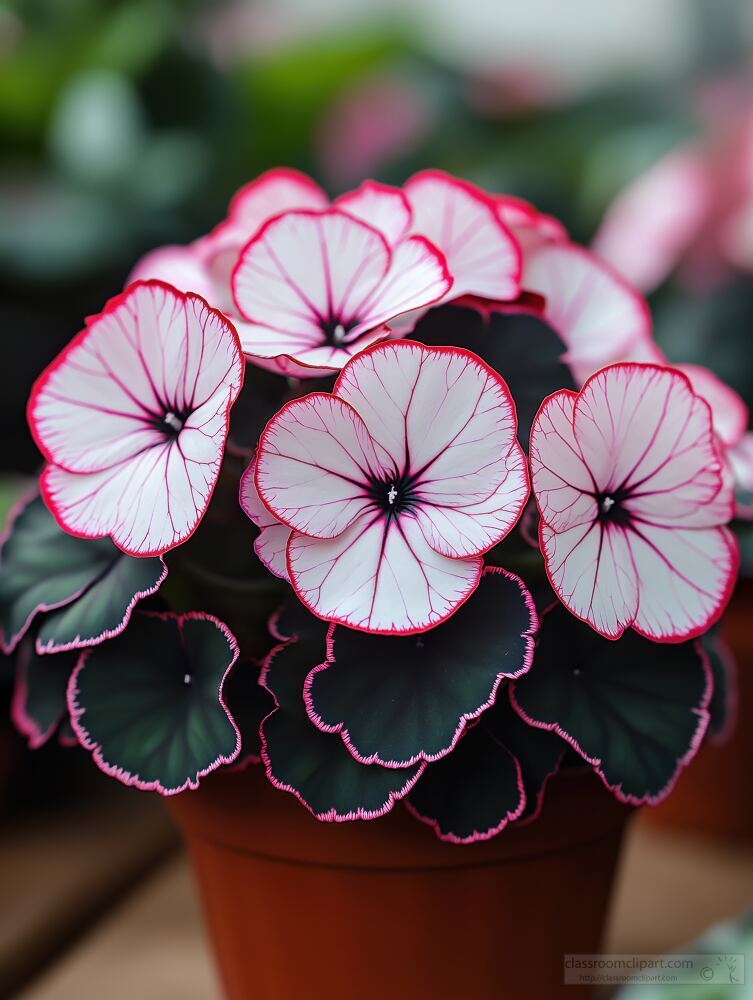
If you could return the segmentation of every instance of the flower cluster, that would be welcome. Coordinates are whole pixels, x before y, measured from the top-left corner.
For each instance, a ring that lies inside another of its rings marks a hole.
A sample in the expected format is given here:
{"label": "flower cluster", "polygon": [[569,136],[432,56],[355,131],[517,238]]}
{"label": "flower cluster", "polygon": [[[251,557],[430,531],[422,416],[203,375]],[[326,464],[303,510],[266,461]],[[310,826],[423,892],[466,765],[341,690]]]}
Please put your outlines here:
{"label": "flower cluster", "polygon": [[[517,198],[491,194],[436,170],[420,172],[399,189],[369,181],[332,201],[309,177],[276,169],[241,189],[214,231],[187,246],[156,249],[138,263],[125,290],[94,317],[37,381],[29,403],[29,424],[46,461],[38,495],[20,504],[2,544],[0,635],[6,649],[20,648],[14,718],[37,745],[59,728],[91,750],[98,765],[125,782],[171,794],[195,786],[208,771],[238,759],[263,761],[270,779],[328,821],[379,816],[405,795],[412,812],[453,843],[483,839],[537,814],[547,780],[571,747],[619,797],[632,802],[658,802],[694,751],[709,724],[710,660],[695,641],[720,618],[736,580],[735,487],[750,472],[744,404],[709,371],[671,366],[653,342],[650,313],[640,295],[592,253],[572,243],[560,223]],[[195,575],[208,553],[234,567],[253,523],[258,570],[244,565],[223,606],[222,577]],[[230,420],[244,424],[270,378],[274,400],[250,451],[231,440]],[[270,627],[275,644],[259,676],[250,663],[267,652],[268,639],[257,626],[267,598],[287,594]],[[644,753],[649,714],[671,702],[672,718]],[[622,733],[610,742],[598,706],[613,705]],[[198,578],[213,581],[202,606],[186,614]],[[622,670],[634,667],[632,704],[620,701]],[[227,496],[237,491],[245,518],[228,514]],[[538,546],[525,542],[538,516]],[[51,654],[70,659],[50,672]]]}

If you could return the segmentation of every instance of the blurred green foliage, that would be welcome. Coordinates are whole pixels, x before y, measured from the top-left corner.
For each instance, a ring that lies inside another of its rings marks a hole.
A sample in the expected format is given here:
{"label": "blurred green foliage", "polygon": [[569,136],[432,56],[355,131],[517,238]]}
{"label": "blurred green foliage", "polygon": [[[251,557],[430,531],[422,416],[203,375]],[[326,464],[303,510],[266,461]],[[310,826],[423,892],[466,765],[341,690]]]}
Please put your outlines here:
{"label": "blurred green foliage", "polygon": [[[6,461],[11,468],[30,470],[38,459],[25,430],[23,407],[33,377],[79,327],[83,316],[99,310],[106,297],[119,291],[137,257],[155,245],[192,240],[219,221],[235,188],[270,167],[284,163],[310,172],[333,194],[365,173],[395,184],[428,164],[450,170],[493,190],[522,195],[563,219],[575,239],[588,242],[607,204],[624,185],[693,130],[687,79],[659,88],[617,88],[569,101],[554,93],[542,101],[522,98],[504,65],[497,80],[447,67],[425,51],[418,31],[406,21],[384,20],[376,27],[350,29],[343,23],[307,37],[262,47],[251,28],[235,26],[238,0],[0,0],[0,321],[7,336],[24,335],[13,364],[0,371],[0,395],[8,442]],[[720,312],[692,307],[684,319],[676,293],[664,291],[659,302],[663,334],[677,359],[687,353],[683,330],[694,326],[693,355],[707,353]],[[736,373],[738,386],[753,400],[753,382],[735,361],[738,319],[729,315],[723,368]],[[234,43],[231,54],[218,52],[217,28]],[[403,115],[402,134],[390,135],[393,121]]]}

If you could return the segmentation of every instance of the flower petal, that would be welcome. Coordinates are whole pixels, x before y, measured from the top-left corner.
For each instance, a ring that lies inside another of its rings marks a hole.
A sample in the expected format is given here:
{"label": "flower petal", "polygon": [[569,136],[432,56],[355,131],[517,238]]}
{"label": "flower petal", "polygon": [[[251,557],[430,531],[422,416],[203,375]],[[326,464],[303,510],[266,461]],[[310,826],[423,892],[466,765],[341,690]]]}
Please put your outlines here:
{"label": "flower petal", "polygon": [[420,482],[420,498],[427,503],[455,502],[461,495],[466,504],[484,501],[496,491],[507,475],[507,459],[513,447],[517,430],[514,404],[503,379],[472,352],[452,347],[427,347],[407,340],[379,344],[360,353],[340,374],[333,392],[357,410],[374,440],[384,449],[399,470],[405,469],[408,476]]}
{"label": "flower petal", "polygon": [[514,236],[525,255],[541,245],[550,242],[568,242],[568,235],[563,225],[555,217],[541,213],[527,201],[516,197],[505,195],[494,196],[494,202],[498,216]]}
{"label": "flower petal", "polygon": [[421,503],[414,514],[430,546],[441,554],[456,558],[478,555],[488,550],[504,538],[519,519],[530,493],[525,455],[516,440],[507,457],[507,474],[497,489],[485,500],[467,504],[459,486],[456,496],[447,495],[441,503]]}
{"label": "flower petal", "polygon": [[229,206],[227,219],[216,228],[207,239],[212,256],[219,251],[231,248],[237,252],[256,233],[263,223],[279,213],[295,209],[325,209],[328,204],[328,197],[317,184],[303,173],[289,168],[274,168],[261,174],[258,178],[242,187],[234,196]]}
{"label": "flower petal", "polygon": [[730,447],[740,441],[748,426],[749,412],[742,398],[730,387],[708,369],[696,364],[672,365],[688,377],[695,393],[707,401],[712,412],[714,432],[725,446]]}
{"label": "flower petal", "polygon": [[403,239],[410,228],[412,220],[412,213],[405,194],[398,188],[367,180],[357,189],[341,196],[334,202],[335,206],[362,220],[380,232],[392,247]]}
{"label": "flower petal", "polygon": [[635,630],[653,640],[677,642],[702,634],[719,618],[730,596],[736,579],[739,559],[737,543],[727,528],[711,528],[703,530],[680,530],[654,525],[643,524],[629,535],[629,545],[641,585],[640,600],[634,623]]}
{"label": "flower petal", "polygon": [[331,621],[364,631],[391,634],[410,634],[425,631],[449,617],[478,586],[482,568],[481,558],[449,559],[434,551],[427,543],[417,524],[410,517],[386,518],[366,512],[338,537],[330,540],[320,540],[293,533],[288,548],[288,566],[292,584],[302,602],[316,614]]}
{"label": "flower petal", "polygon": [[333,396],[321,392],[288,402],[269,423],[262,434],[256,458],[255,483],[261,498],[278,520],[297,530],[318,538],[330,538],[339,534],[373,503],[368,491],[372,480],[382,477],[383,467],[366,428],[358,413],[348,404]]}
{"label": "flower petal", "polygon": [[435,303],[444,297],[453,284],[443,256],[424,237],[414,236],[400,242],[394,249],[389,270],[383,281],[362,304],[359,310],[362,320],[351,332],[356,335],[402,315]]}
{"label": "flower petal", "polygon": [[645,301],[618,276],[586,249],[570,243],[551,243],[541,246],[525,256],[522,282],[526,291],[542,295],[545,300],[543,316],[559,333],[567,348],[567,359],[576,379],[581,382],[594,371],[610,363],[624,360],[637,345],[651,339],[651,317]]}
{"label": "flower petal", "polygon": [[236,325],[242,349],[249,360],[257,366],[287,377],[300,378],[326,378],[339,371],[348,360],[364,348],[388,338],[392,333],[389,327],[381,326],[340,347],[328,346],[302,347],[298,338],[287,338],[279,331],[238,321]]}
{"label": "flower petal", "polygon": [[277,577],[288,580],[286,557],[287,544],[292,530],[276,518],[262,502],[255,485],[255,458],[241,475],[239,499],[242,509],[253,523],[261,530],[254,542],[254,549],[261,562]]}
{"label": "flower petal", "polygon": [[577,393],[562,389],[545,400],[534,420],[531,437],[530,456],[533,484],[542,519],[557,531],[565,531],[571,528],[592,523],[598,512],[593,493],[596,488],[593,477],[574,437],[573,423],[574,409]]}
{"label": "flower petal", "polygon": [[682,254],[692,243],[707,213],[712,190],[707,170],[697,153],[691,147],[669,153],[624,190],[608,209],[593,244],[594,251],[641,291],[649,292],[661,284],[677,264]]}
{"label": "flower petal", "polygon": [[436,170],[428,170],[414,175],[403,187],[413,213],[413,231],[426,237],[443,253],[454,281],[451,293],[453,298],[466,294],[474,294],[493,299],[511,299],[518,295],[520,288],[520,254],[517,244],[499,218],[492,199],[470,184]]}
{"label": "flower petal", "polygon": [[191,292],[201,296],[211,304],[219,307],[220,303],[216,301],[216,289],[207,270],[199,243],[185,246],[171,245],[161,247],[149,252],[140,259],[131,272],[126,283],[126,287],[137,281],[158,280],[169,284],[185,293]]}
{"label": "flower petal", "polygon": [[599,633],[609,638],[618,638],[634,620],[638,604],[638,577],[632,561],[626,532],[619,528],[605,529],[596,521],[556,532],[542,521],[540,528],[540,543],[550,581],[559,598],[573,614],[592,625]]}

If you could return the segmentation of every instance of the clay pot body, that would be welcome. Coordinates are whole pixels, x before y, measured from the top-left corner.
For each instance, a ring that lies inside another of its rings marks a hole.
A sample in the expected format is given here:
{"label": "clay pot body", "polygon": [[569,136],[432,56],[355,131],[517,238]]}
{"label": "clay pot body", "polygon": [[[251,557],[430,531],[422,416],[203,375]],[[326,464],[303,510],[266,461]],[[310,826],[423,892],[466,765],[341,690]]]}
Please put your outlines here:
{"label": "clay pot body", "polygon": [[557,776],[550,784],[541,816],[531,825],[508,829],[490,841],[464,847],[444,843],[399,805],[389,816],[370,822],[323,824],[314,819],[291,795],[273,789],[258,766],[242,771],[211,776],[198,791],[171,799],[171,808],[183,831],[197,879],[223,984],[229,1000],[300,1000],[327,996],[328,1000],[444,1000],[551,1000],[562,995],[574,1000],[591,995],[586,988],[563,986],[563,954],[597,952],[622,836],[630,810],[615,801],[591,772]]}

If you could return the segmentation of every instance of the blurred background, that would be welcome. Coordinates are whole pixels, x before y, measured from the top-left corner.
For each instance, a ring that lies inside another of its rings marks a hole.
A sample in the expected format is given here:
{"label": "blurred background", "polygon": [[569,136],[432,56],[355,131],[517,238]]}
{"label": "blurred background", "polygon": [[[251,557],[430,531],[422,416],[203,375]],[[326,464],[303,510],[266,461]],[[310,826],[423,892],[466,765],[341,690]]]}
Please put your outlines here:
{"label": "blurred background", "polygon": [[[492,0],[91,0],[0,0],[0,333],[4,346],[0,377],[1,441],[0,513],[2,518],[40,461],[26,429],[24,409],[31,383],[42,368],[123,283],[138,256],[156,245],[191,241],[219,222],[235,189],[269,167],[287,164],[312,174],[333,196],[369,177],[397,184],[422,167],[438,166],[495,191],[521,195],[564,221],[573,239],[590,245],[619,194],[689,152],[706,179],[703,221],[638,279],[649,293],[658,339],[671,358],[708,365],[753,404],[753,155],[753,5],[747,0],[530,0],[514,5]],[[188,877],[158,802],[101,777],[85,755],[52,744],[33,754],[5,721],[0,724],[0,995],[36,998],[214,998],[217,994]],[[645,829],[631,839],[610,932],[610,950],[656,951],[680,946],[722,917],[731,919],[753,901],[753,843],[696,841]],[[12,691],[11,664],[0,665],[0,705],[5,720]],[[681,198],[671,170],[665,202]],[[729,935],[750,935],[749,925],[728,925]]]}

